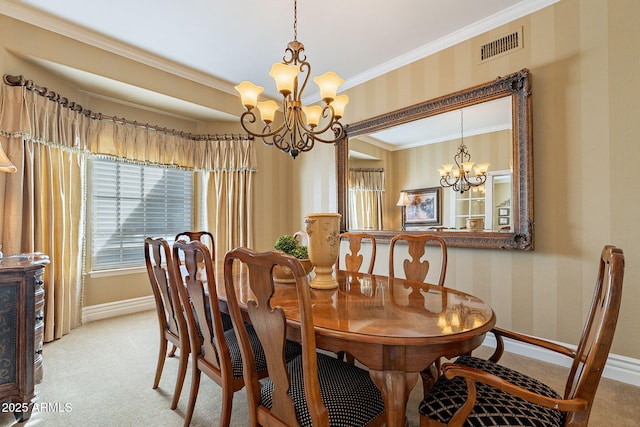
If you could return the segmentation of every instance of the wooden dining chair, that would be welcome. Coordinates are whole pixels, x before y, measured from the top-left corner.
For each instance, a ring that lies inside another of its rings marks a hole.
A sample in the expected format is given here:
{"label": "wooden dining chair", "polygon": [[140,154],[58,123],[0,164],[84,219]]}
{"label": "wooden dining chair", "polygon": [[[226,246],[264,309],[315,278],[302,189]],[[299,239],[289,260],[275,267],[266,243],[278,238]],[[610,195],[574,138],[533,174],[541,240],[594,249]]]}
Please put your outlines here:
{"label": "wooden dining chair", "polygon": [[[208,248],[211,255],[211,259],[215,262],[215,243],[214,238],[212,233],[207,231],[183,231],[185,232],[178,233],[175,237],[175,241],[183,240],[187,242],[192,241],[200,241]],[[232,328],[231,319],[227,313],[222,312],[221,315],[223,322],[223,329],[228,330]]]}
{"label": "wooden dining chair", "polygon": [[359,272],[364,262],[364,255],[360,253],[363,241],[367,242],[368,240],[371,249],[368,266],[366,272],[371,275],[373,272],[376,256],[376,240],[373,235],[366,233],[344,232],[340,234],[340,242],[347,241],[349,245],[348,252],[342,253],[339,255],[336,266],[339,271],[341,268],[341,259],[344,259],[344,270],[348,272]]}
{"label": "wooden dining chair", "polygon": [[389,248],[389,277],[396,277],[394,269],[396,255],[395,255],[397,243],[404,242],[408,245],[408,254],[411,259],[405,259],[403,263],[403,268],[406,280],[421,282],[425,280],[431,266],[430,262],[422,259],[425,254],[425,250],[428,245],[435,245],[439,246],[441,255],[441,265],[439,273],[438,285],[443,286],[445,281],[447,262],[447,246],[445,241],[441,237],[428,233],[426,234],[397,234],[391,240]]}
{"label": "wooden dining chair", "polygon": [[[159,324],[160,338],[160,344],[156,372],[152,389],[157,389],[162,373],[166,357],[173,357],[177,349],[180,349],[178,373],[170,409],[176,409],[186,374],[190,348],[186,321],[184,317],[177,290],[173,263],[171,257],[171,250],[166,240],[162,238],[156,238],[146,237],[145,242],[145,262],[154,297]],[[172,343],[172,348],[167,356],[168,342]]]}
{"label": "wooden dining chair", "polygon": [[182,240],[191,241],[196,240],[200,241],[206,245],[212,255],[215,253],[215,249],[214,238],[212,233],[208,231],[184,231],[176,235],[174,241]]}
{"label": "wooden dining chair", "polygon": [[[424,282],[432,264],[426,259],[422,259],[425,255],[427,246],[434,245],[439,247],[441,262],[437,285],[444,286],[448,259],[446,242],[440,237],[432,233],[418,234],[405,234],[396,234],[391,240],[389,248],[389,278],[396,277],[394,268],[395,264],[397,245],[400,242],[406,243],[408,247],[408,253],[409,259],[403,260],[403,267],[405,278],[410,281],[417,282]],[[432,365],[421,372],[421,376],[424,390],[428,390],[440,373],[441,358],[439,358]],[[420,290],[413,287],[412,292],[408,299],[420,298]]]}
{"label": "wooden dining chair", "polygon": [[[500,426],[587,426],[596,391],[611,347],[620,307],[625,260],[622,250],[612,246],[605,246],[601,254],[593,299],[577,350],[537,338],[497,328],[493,330],[498,344],[493,355],[487,360],[469,356],[462,356],[453,363],[442,364],[443,374],[419,405],[421,426],[458,426],[465,425]],[[557,391],[535,379],[497,363],[504,350],[503,337],[556,352],[572,359],[572,364],[567,377],[564,394],[560,395]]]}
{"label": "wooden dining chair", "polygon": [[[274,251],[259,253],[246,248],[238,248],[227,253],[224,266],[226,291],[230,313],[238,335],[243,362],[249,412],[249,425],[323,426],[336,425],[350,426],[381,425],[385,422],[384,406],[379,390],[372,381],[367,371],[317,351],[316,347],[311,300],[311,292],[306,274],[299,260],[283,253]],[[278,265],[287,267],[294,273],[297,299],[299,305],[302,354],[286,364],[283,354],[287,331],[287,316],[272,299],[276,290],[273,279],[273,268]],[[248,267],[250,289],[255,297],[247,302],[247,314],[264,349],[268,368],[268,378],[261,383],[255,373],[256,358],[251,350],[250,339],[243,327],[243,316],[235,292],[233,265],[237,259]]]}
{"label": "wooden dining chair", "polygon": [[[202,371],[222,387],[222,409],[220,417],[220,426],[226,426],[230,424],[233,394],[244,387],[242,358],[234,329],[224,330],[221,317],[212,258],[207,247],[201,241],[179,241],[174,244],[173,253],[174,266],[178,267],[180,254],[184,257],[186,275],[177,275],[180,300],[185,312],[190,343],[192,350],[191,364],[192,378],[188,407],[185,416],[184,426],[190,425],[198,393]],[[257,362],[251,367],[256,369],[256,378],[266,377],[267,370],[264,353],[252,327],[248,325],[244,333],[249,335],[251,350],[255,355]],[[287,357],[292,358],[300,353],[300,346],[287,342],[286,351]],[[199,260],[204,260],[202,269]]]}

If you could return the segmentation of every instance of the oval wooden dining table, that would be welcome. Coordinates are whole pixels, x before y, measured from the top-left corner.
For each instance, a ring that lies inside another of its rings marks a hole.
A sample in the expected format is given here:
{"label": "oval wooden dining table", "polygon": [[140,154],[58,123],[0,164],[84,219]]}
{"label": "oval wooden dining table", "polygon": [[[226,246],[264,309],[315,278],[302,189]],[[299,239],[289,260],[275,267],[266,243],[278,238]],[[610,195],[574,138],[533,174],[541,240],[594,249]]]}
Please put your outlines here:
{"label": "oval wooden dining table", "polygon": [[[442,356],[452,357],[466,353],[476,348],[483,342],[485,335],[495,325],[496,319],[492,308],[478,298],[463,292],[439,286],[374,275],[336,271],[336,278],[340,286],[332,290],[312,290],[313,317],[317,348],[334,352],[347,352],[369,369],[370,376],[381,392],[385,405],[387,427],[404,426],[409,394],[416,384],[421,372]],[[287,317],[289,339],[300,340],[300,319],[295,284],[277,284],[272,304],[282,307]],[[245,269],[234,265],[237,300],[244,306],[252,296],[248,288],[248,276]],[[216,287],[221,308],[226,311],[226,294],[224,286],[222,264],[216,265]]]}

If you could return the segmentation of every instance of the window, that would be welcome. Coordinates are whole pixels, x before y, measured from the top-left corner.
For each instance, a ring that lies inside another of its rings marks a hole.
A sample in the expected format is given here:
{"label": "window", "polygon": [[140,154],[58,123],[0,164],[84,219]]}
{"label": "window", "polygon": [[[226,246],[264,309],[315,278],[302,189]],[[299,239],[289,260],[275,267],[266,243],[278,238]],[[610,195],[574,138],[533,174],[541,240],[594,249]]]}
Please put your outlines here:
{"label": "window", "polygon": [[177,233],[192,229],[193,221],[193,172],[178,169],[137,164],[101,158],[92,160],[90,194],[91,209],[90,213],[91,229],[91,267],[93,271],[142,266],[144,262],[143,240],[146,236],[164,237],[171,241]]}
{"label": "window", "polygon": [[478,186],[474,186],[464,193],[454,192],[452,209],[451,210],[451,221],[454,228],[459,229],[466,228],[467,224],[466,223],[467,219],[485,219],[485,184]]}

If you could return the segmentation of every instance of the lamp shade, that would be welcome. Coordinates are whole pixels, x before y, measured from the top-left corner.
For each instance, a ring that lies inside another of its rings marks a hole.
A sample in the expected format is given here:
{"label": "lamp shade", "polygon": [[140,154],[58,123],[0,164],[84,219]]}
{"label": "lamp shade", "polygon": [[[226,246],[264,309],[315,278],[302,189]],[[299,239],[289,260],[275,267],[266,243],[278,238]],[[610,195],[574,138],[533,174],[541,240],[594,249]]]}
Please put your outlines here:
{"label": "lamp shade", "polygon": [[293,92],[295,81],[300,70],[298,66],[294,65],[289,65],[281,63],[274,63],[268,75],[274,79],[278,91],[285,97]]}
{"label": "lamp shade", "polygon": [[408,206],[410,205],[410,201],[407,193],[405,192],[400,192],[400,195],[398,200],[396,206]]}
{"label": "lamp shade", "polygon": [[260,112],[261,118],[264,122],[268,124],[272,122],[274,118],[275,114],[279,107],[277,103],[272,100],[266,101],[257,103],[257,107]]}
{"label": "lamp shade", "polygon": [[475,163],[470,161],[468,162],[464,162],[462,163],[462,167],[465,173],[469,173],[472,169],[474,164]]}
{"label": "lamp shade", "polygon": [[313,105],[311,106],[301,107],[306,117],[307,124],[311,129],[317,126],[319,122],[323,112],[323,108],[317,105]]}
{"label": "lamp shade", "polygon": [[242,105],[249,110],[255,107],[257,103],[258,96],[264,91],[263,87],[259,86],[247,81],[244,81],[237,86],[233,87],[240,93]]}
{"label": "lamp shade", "polygon": [[325,102],[330,103],[336,98],[337,88],[345,81],[339,77],[336,73],[330,71],[323,74],[312,79],[318,86],[320,90],[320,96]]}
{"label": "lamp shade", "polygon": [[476,173],[482,175],[487,173],[490,165],[489,163],[481,163],[475,165],[474,169]]}
{"label": "lamp shade", "polygon": [[453,164],[443,164],[442,167],[442,169],[445,173],[445,175],[451,173],[453,169]]}
{"label": "lamp shade", "polygon": [[347,95],[339,95],[335,97],[335,98],[331,103],[331,105],[334,111],[334,116],[339,119],[343,116],[345,108],[349,101],[349,99]]}
{"label": "lamp shade", "polygon": [[3,150],[1,146],[0,147],[0,172],[13,173],[17,172],[17,169],[9,159]]}

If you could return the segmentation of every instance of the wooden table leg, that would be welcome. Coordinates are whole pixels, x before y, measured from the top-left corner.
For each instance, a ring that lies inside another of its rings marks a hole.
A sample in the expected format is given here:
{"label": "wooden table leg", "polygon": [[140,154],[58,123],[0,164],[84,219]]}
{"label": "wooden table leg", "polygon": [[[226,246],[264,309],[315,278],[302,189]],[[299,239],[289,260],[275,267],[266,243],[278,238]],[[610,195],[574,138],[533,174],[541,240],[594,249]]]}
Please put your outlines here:
{"label": "wooden table leg", "polygon": [[386,427],[400,427],[405,425],[406,407],[409,395],[416,384],[420,373],[414,372],[408,373],[400,371],[393,371],[389,370],[383,371],[369,370],[370,376],[380,391],[385,405],[386,417]]}

